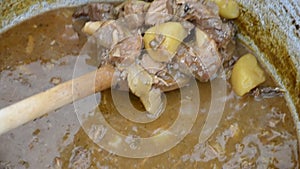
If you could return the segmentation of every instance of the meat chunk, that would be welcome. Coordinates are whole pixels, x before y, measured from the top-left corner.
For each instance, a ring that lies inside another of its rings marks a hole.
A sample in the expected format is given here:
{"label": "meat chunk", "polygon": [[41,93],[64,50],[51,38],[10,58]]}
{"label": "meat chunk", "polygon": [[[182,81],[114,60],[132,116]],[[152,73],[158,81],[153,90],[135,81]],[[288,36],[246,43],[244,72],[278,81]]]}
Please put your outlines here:
{"label": "meat chunk", "polygon": [[143,26],[143,25],[145,22],[145,15],[148,10],[150,3],[144,2],[145,1],[133,0],[129,0],[131,1],[127,1],[124,5],[124,10],[122,14],[121,14],[124,20],[125,18],[127,25],[128,26],[133,29],[136,28]]}
{"label": "meat chunk", "polygon": [[196,26],[205,32],[217,43],[218,47],[225,47],[229,42],[232,38],[235,32],[235,30],[232,23],[230,22],[224,21],[220,18],[218,10],[218,6],[214,3],[206,1],[201,1],[185,0],[187,1],[182,1],[181,4],[177,4],[177,8],[175,15],[176,15],[194,23]]}
{"label": "meat chunk", "polygon": [[141,60],[141,66],[145,69],[150,73],[152,74],[156,74],[160,71],[164,70],[166,68],[166,64],[159,62],[154,61],[148,54],[144,54]]}
{"label": "meat chunk", "polygon": [[145,17],[145,24],[150,25],[154,25],[164,23],[171,20],[173,18],[172,5],[172,1],[170,0],[154,0],[151,4],[147,13]]}
{"label": "meat chunk", "polygon": [[214,40],[210,39],[207,34],[198,28],[196,30],[196,42],[191,43],[188,45],[181,45],[179,49],[175,59],[179,66],[181,72],[187,73],[191,72],[199,81],[205,82],[209,80],[214,78],[222,63],[220,54],[219,54],[217,46]]}
{"label": "meat chunk", "polygon": [[138,33],[135,34],[135,35],[128,37],[114,45],[109,54],[110,61],[113,63],[118,63],[122,62],[125,58],[128,59],[130,59],[132,62],[140,55],[142,47],[142,36]]}
{"label": "meat chunk", "polygon": [[117,15],[117,11],[115,11],[114,7],[112,4],[106,3],[102,3],[98,2],[100,3],[91,3],[81,7],[73,14],[73,17],[77,18],[80,17],[88,17],[89,20],[94,21],[104,21],[109,20],[116,19]]}
{"label": "meat chunk", "polygon": [[96,39],[98,45],[99,45],[106,48],[111,49],[113,45],[117,44],[119,41],[123,40],[128,37],[129,37],[130,33],[128,29],[121,23],[117,21],[109,21],[105,24],[103,24],[99,30],[95,32],[92,36]]}

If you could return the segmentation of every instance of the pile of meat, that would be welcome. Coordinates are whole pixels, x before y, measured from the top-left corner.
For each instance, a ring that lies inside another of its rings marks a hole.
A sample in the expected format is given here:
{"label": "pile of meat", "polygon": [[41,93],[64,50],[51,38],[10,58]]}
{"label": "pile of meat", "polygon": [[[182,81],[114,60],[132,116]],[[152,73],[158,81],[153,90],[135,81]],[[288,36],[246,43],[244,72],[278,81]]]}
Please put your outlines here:
{"label": "pile of meat", "polygon": [[[161,92],[171,90],[186,85],[190,78],[194,77],[203,82],[211,80],[217,76],[219,70],[223,63],[231,58],[232,54],[232,44],[235,44],[234,38],[235,30],[233,25],[230,21],[220,17],[217,5],[209,1],[199,0],[155,0],[151,3],[142,1],[130,0],[117,6],[105,3],[93,3],[82,7],[74,13],[74,18],[85,17],[90,21],[85,24],[86,33],[90,34],[89,41],[95,45],[88,54],[97,58],[100,62],[100,66],[106,64],[110,64],[114,65],[119,73],[119,81],[126,81],[131,91],[140,98],[147,111],[152,114],[156,114],[160,112],[163,106]],[[115,85],[115,87],[120,87],[120,85]]]}

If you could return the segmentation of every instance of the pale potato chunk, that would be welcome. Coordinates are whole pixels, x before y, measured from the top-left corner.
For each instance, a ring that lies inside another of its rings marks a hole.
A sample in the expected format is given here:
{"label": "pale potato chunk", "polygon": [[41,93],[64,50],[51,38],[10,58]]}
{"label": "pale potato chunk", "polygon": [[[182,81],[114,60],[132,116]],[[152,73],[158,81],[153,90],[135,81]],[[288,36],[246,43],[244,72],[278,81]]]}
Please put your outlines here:
{"label": "pale potato chunk", "polygon": [[236,63],[233,68],[231,78],[231,84],[233,89],[237,95],[242,96],[266,80],[264,72],[258,64],[256,58],[251,54],[247,54],[243,56],[236,62]]}
{"label": "pale potato chunk", "polygon": [[238,3],[234,0],[210,0],[214,2],[218,5],[219,9],[219,14],[220,16],[225,18],[228,19],[233,19],[238,17],[239,15],[239,7]]}
{"label": "pale potato chunk", "polygon": [[163,106],[163,102],[161,96],[162,93],[160,89],[158,89],[152,88],[153,81],[153,77],[145,70],[140,66],[136,64],[132,64],[128,69],[128,74],[127,78],[129,87],[132,92],[141,99],[142,102],[146,110],[151,114],[156,114],[162,111]]}
{"label": "pale potato chunk", "polygon": [[128,74],[127,78],[128,84],[130,89],[136,96],[141,97],[148,94],[152,87],[153,81],[153,77],[145,70],[140,66],[136,64],[132,64],[134,65],[129,66],[128,70]]}
{"label": "pale potato chunk", "polygon": [[145,32],[144,39],[145,47],[151,58],[156,61],[161,62],[166,62],[172,59],[177,51],[178,46],[179,46],[183,39],[187,36],[187,32],[183,26],[178,22],[168,22],[166,23],[160,24],[150,28]]}
{"label": "pale potato chunk", "polygon": [[156,114],[161,112],[163,107],[163,101],[161,97],[162,92],[158,89],[152,88],[147,94],[140,97],[141,100],[146,110],[151,114]]}
{"label": "pale potato chunk", "polygon": [[91,22],[86,22],[83,28],[82,27],[82,32],[87,33],[85,34],[91,35],[99,29],[103,23],[102,21],[94,21],[96,22],[89,21]]}

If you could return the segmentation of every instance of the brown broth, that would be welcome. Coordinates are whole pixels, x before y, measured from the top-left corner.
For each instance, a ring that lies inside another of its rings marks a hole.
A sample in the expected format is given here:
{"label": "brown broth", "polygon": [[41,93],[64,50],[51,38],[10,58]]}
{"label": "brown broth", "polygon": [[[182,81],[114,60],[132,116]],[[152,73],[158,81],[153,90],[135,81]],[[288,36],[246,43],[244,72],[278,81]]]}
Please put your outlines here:
{"label": "brown broth", "polygon": [[[210,83],[198,83],[201,100],[198,116],[192,131],[175,147],[160,155],[142,159],[133,159],[117,156],[102,149],[89,138],[80,126],[72,105],[68,105],[50,114],[0,136],[0,169],[7,167],[18,168],[76,168],[80,167],[87,168],[217,168],[298,168],[298,146],[296,130],[290,112],[283,97],[277,97],[258,101],[249,95],[242,98],[236,97],[228,84],[226,107],[221,120],[215,132],[206,142],[199,144],[198,137],[208,113],[211,100]],[[59,82],[71,79],[76,58],[86,39],[73,30],[74,24],[71,16],[74,10],[69,8],[52,11],[33,18],[19,25],[0,35],[0,104],[1,108],[34,94],[54,86],[53,77]],[[177,116],[180,103],[180,95],[177,90],[166,94],[169,103],[163,115],[154,122],[147,124],[139,124],[131,122],[120,115],[112,101],[111,90],[101,92],[101,99],[99,107],[108,123],[116,130],[126,135],[137,135],[143,137],[150,137],[158,129],[166,129],[172,124]],[[239,44],[237,55],[243,55],[248,49]],[[138,99],[133,97],[131,101],[136,107],[142,107]],[[264,85],[276,85],[270,77]],[[119,91],[116,93],[121,97],[127,93]]]}

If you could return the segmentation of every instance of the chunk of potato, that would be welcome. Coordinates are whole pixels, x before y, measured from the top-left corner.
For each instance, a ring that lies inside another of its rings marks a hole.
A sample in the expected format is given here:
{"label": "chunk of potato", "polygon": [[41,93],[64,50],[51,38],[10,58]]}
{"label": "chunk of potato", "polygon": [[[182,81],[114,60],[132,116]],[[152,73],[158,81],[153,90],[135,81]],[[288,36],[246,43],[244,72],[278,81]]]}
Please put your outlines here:
{"label": "chunk of potato", "polygon": [[128,74],[127,78],[128,82],[128,85],[130,89],[134,94],[140,98],[146,110],[151,114],[156,114],[162,111],[162,109],[164,105],[164,103],[161,97],[161,90],[159,89],[152,88],[153,80],[152,76],[145,70],[140,66],[136,64],[132,64],[128,69]]}
{"label": "chunk of potato", "polygon": [[140,97],[141,100],[146,110],[151,114],[158,114],[162,111],[164,104],[164,103],[161,96],[163,96],[160,94],[162,94],[160,89],[152,88],[147,94]]}
{"label": "chunk of potato", "polygon": [[128,74],[127,78],[128,84],[130,89],[136,96],[141,97],[148,94],[152,87],[153,81],[153,77],[145,70],[140,66],[136,64],[132,64],[134,65],[129,66],[128,70]]}
{"label": "chunk of potato", "polygon": [[87,21],[82,29],[82,32],[87,33],[85,34],[91,35],[99,29],[103,23],[102,21],[94,21],[96,22],[89,21],[88,23]]}
{"label": "chunk of potato", "polygon": [[243,56],[235,63],[235,64],[232,71],[231,80],[231,84],[233,89],[237,95],[242,96],[260,84],[264,82],[266,78],[265,77],[264,72],[260,67],[257,62],[256,57],[251,54],[247,54]]}
{"label": "chunk of potato", "polygon": [[238,3],[234,0],[210,0],[214,2],[218,5],[219,9],[219,14],[220,16],[225,18],[228,19],[233,19],[238,17],[239,15],[239,7]]}
{"label": "chunk of potato", "polygon": [[143,39],[145,44],[145,47],[151,58],[156,61],[161,62],[166,62],[172,59],[177,51],[178,47],[182,41],[187,35],[187,32],[182,25],[178,22],[166,22],[168,23],[163,23],[150,28],[146,31]]}

